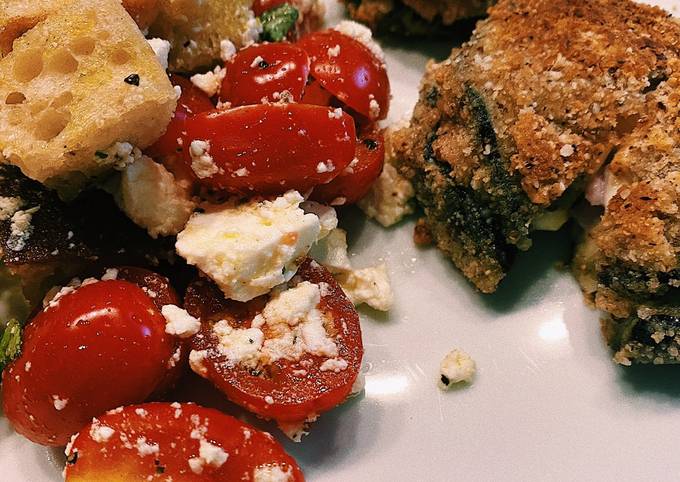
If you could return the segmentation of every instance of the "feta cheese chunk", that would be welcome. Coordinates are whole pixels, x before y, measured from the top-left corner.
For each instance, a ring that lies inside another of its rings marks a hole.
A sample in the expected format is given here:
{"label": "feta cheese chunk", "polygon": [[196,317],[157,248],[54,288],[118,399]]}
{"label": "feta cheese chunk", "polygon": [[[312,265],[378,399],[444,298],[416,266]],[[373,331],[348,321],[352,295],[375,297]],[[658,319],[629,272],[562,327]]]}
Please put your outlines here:
{"label": "feta cheese chunk", "polygon": [[400,221],[407,215],[413,212],[413,208],[410,202],[415,194],[413,187],[409,181],[400,175],[392,164],[386,163],[381,174],[375,182],[366,196],[357,203],[367,217],[376,219],[379,223],[386,227],[396,224]]}
{"label": "feta cheese chunk", "polygon": [[205,206],[205,213],[195,213],[190,219],[185,228],[177,237],[176,250],[189,264],[194,265],[215,281],[229,300],[246,301],[267,293],[274,287],[290,280],[298,269],[298,264],[317,240],[321,230],[319,217],[304,212],[300,206],[304,199],[297,191],[290,191],[272,201],[261,201],[255,200],[236,206],[230,204]]}
{"label": "feta cheese chunk", "polygon": [[445,390],[449,388],[453,385],[462,382],[471,382],[476,372],[476,366],[475,362],[468,354],[463,351],[458,349],[454,349],[444,357],[440,365],[440,378],[439,385],[441,389]]}
{"label": "feta cheese chunk", "polygon": [[209,71],[202,74],[194,74],[190,79],[193,84],[200,89],[210,97],[212,97],[220,92],[222,82],[226,75],[226,70],[219,66],[216,66],[213,71]]}
{"label": "feta cheese chunk", "polygon": [[164,305],[160,311],[166,320],[166,325],[165,332],[180,338],[189,338],[198,332],[201,327],[200,321],[191,315],[185,310],[175,305]]}
{"label": "feta cheese chunk", "polygon": [[288,482],[293,480],[293,475],[290,467],[286,467],[285,470],[278,464],[267,464],[255,468],[253,474],[253,482]]}
{"label": "feta cheese chunk", "polygon": [[320,264],[327,268],[331,273],[336,274],[351,271],[352,268],[347,251],[348,248],[346,238],[346,232],[342,229],[338,228],[332,230],[327,236],[314,245],[310,252],[310,256],[316,260]]}
{"label": "feta cheese chunk", "polygon": [[171,43],[165,40],[158,38],[153,38],[147,40],[163,69],[167,70],[168,66],[168,58],[171,48]]}
{"label": "feta cheese chunk", "polygon": [[119,206],[133,222],[146,229],[151,237],[176,235],[184,227],[196,206],[189,189],[176,181],[172,173],[166,170],[164,166],[144,156],[132,164],[126,167],[121,176],[120,183],[116,198]]}
{"label": "feta cheese chunk", "polygon": [[356,305],[364,303],[377,310],[382,311],[389,311],[393,303],[393,294],[390,283],[386,265],[384,263],[377,266],[368,268],[354,270],[338,274],[336,279],[349,299]]}

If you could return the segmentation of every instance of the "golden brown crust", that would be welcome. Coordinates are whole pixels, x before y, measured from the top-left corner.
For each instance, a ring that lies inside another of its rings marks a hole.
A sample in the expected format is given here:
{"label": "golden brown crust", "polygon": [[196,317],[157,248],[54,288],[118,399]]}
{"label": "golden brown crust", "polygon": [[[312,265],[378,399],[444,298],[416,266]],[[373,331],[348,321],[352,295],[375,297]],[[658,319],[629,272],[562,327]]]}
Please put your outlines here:
{"label": "golden brown crust", "polygon": [[[451,255],[457,265],[481,290],[492,291],[504,274],[511,247],[528,248],[531,222],[549,209],[558,208],[566,191],[581,191],[584,179],[594,175],[617,147],[649,137],[649,125],[664,114],[662,104],[671,105],[664,87],[673,76],[680,53],[680,25],[659,9],[624,1],[600,0],[503,0],[490,9],[489,19],[480,22],[471,40],[444,62],[428,66],[410,128],[405,131],[399,156],[401,173],[414,180],[435,238],[440,246]],[[668,237],[669,222],[665,220],[662,227],[652,219],[670,215],[674,204],[668,187],[658,187],[655,207],[642,231],[654,226],[657,241],[662,229]],[[466,217],[473,207],[492,228],[498,239],[486,248],[481,235],[469,236],[469,216],[456,227],[451,224],[451,213]],[[645,260],[669,267],[672,255],[667,246],[646,247]],[[450,192],[465,193],[446,209],[435,201]],[[612,232],[605,244],[623,249],[624,238]]]}

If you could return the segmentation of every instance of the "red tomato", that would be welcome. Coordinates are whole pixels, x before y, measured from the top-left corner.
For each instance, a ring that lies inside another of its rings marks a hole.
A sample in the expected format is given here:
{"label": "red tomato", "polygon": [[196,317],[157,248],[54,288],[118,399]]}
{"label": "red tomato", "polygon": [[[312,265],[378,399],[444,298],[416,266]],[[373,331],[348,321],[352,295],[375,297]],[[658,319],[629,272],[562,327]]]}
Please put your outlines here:
{"label": "red tomato", "polygon": [[173,117],[164,134],[153,145],[146,149],[145,153],[155,159],[162,161],[166,168],[182,179],[193,179],[193,174],[181,160],[181,153],[184,147],[182,138],[187,118],[199,113],[213,109],[214,105],[208,96],[187,79],[175,74],[170,74],[170,79],[173,85],[181,87],[181,94]]}
{"label": "red tomato", "polygon": [[162,383],[168,371],[168,364],[176,348],[175,339],[165,333],[165,319],[149,297],[140,287],[126,281],[109,280],[83,286],[61,297],[32,319],[24,331],[22,353],[3,373],[3,411],[18,432],[36,443],[56,446],[65,444],[71,435],[81,429],[91,418],[117,406],[144,401]]}
{"label": "red tomato", "polygon": [[198,371],[223,391],[230,400],[263,417],[283,422],[298,422],[333,408],[347,398],[358,375],[363,354],[359,317],[355,309],[327,270],[308,258],[301,266],[297,274],[298,279],[316,284],[327,283],[327,288],[322,293],[319,309],[328,318],[324,328],[333,338],[338,348],[338,356],[347,362],[347,367],[337,372],[320,369],[327,358],[306,353],[297,361],[280,359],[270,364],[253,369],[243,365],[232,365],[219,349],[217,337],[212,329],[213,322],[226,319],[233,328],[250,328],[255,314],[262,310],[263,299],[257,299],[251,305],[225,301],[219,289],[213,285],[202,281],[189,286],[185,299],[187,310],[194,316],[200,316],[203,322],[202,331],[192,339],[192,349],[198,352],[205,350]]}
{"label": "red tomato", "polygon": [[252,9],[255,16],[258,17],[263,13],[286,3],[291,3],[286,0],[255,0],[252,5]]}
{"label": "red tomato", "polygon": [[[296,104],[261,104],[200,114],[187,121],[187,143],[197,140],[208,141],[210,146],[208,154],[219,171],[198,181],[205,186],[233,193],[277,194],[293,189],[304,192],[317,185],[328,182],[338,175],[353,159],[356,145],[354,121],[347,113],[335,115],[334,111],[325,107]],[[186,152],[184,161],[192,165],[191,152]]]}
{"label": "red tomato", "polygon": [[149,403],[110,411],[83,428],[67,449],[66,480],[70,482],[168,480],[187,482],[256,480],[285,480],[272,477],[263,478],[260,472],[288,475],[288,482],[303,482],[304,478],[297,464],[271,436],[221,412],[191,404]]}
{"label": "red tomato", "polygon": [[321,86],[319,82],[311,78],[310,78],[304,92],[301,102],[307,104],[326,106],[336,106],[335,104],[339,102],[332,94]]}
{"label": "red tomato", "polygon": [[383,168],[385,153],[383,134],[374,127],[365,130],[361,135],[356,147],[355,161],[337,177],[327,184],[317,186],[312,193],[311,199],[325,204],[342,205],[354,204],[366,195],[372,185],[379,176]]}
{"label": "red tomato", "polygon": [[386,118],[388,112],[390,95],[390,84],[384,64],[365,46],[360,42],[335,30],[313,33],[301,39],[297,44],[307,52],[311,59],[311,76],[315,79],[327,90],[352,109],[373,121]]}
{"label": "red tomato", "polygon": [[287,43],[279,42],[256,45],[241,50],[226,67],[227,73],[223,81],[220,93],[220,100],[224,102],[230,102],[233,107],[252,104],[261,104],[265,98],[268,102],[275,102],[288,95],[290,100],[300,102],[309,74],[310,60],[305,51],[294,45]]}

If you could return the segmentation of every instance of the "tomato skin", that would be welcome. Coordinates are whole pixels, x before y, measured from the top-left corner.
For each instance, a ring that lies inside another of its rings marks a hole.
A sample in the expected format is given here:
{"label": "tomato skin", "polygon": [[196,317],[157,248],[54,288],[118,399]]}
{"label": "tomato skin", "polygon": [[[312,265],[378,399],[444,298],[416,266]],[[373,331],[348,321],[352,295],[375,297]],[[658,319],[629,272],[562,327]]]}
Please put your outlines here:
{"label": "tomato skin", "polygon": [[339,354],[348,364],[347,369],[337,372],[319,370],[326,358],[307,354],[297,361],[281,359],[269,365],[267,377],[258,376],[245,366],[231,366],[217,348],[217,338],[212,332],[212,322],[225,319],[234,327],[249,328],[254,315],[260,312],[266,300],[259,298],[247,304],[237,304],[232,301],[225,301],[217,287],[204,281],[190,285],[185,298],[186,309],[194,316],[201,316],[203,323],[202,330],[192,340],[192,350],[201,351],[206,350],[207,355],[201,363],[205,371],[202,375],[209,380],[233,402],[260,416],[282,422],[300,422],[329,410],[341,403],[347,398],[358,375],[363,355],[363,348],[358,314],[328,271],[308,258],[303,263],[297,273],[301,280],[317,284],[323,282],[329,286],[321,298],[320,310],[330,317]]}
{"label": "tomato skin", "polygon": [[276,94],[286,91],[290,93],[291,99],[296,102],[300,101],[309,75],[310,61],[306,52],[300,48],[290,43],[279,42],[254,45],[238,52],[227,66],[227,73],[223,81],[220,91],[220,101],[225,102],[230,102],[233,108],[244,105],[261,104],[265,98],[268,102],[277,102],[281,97],[276,98]]}
{"label": "tomato skin", "polygon": [[141,287],[149,295],[153,302],[159,310],[165,305],[172,304],[179,305],[181,300],[167,278],[157,273],[143,268],[128,266],[117,267],[118,272],[117,279],[127,281]]}
{"label": "tomato skin", "polygon": [[344,199],[343,205],[354,204],[366,195],[372,185],[379,176],[384,165],[385,151],[383,134],[377,128],[369,128],[360,134],[360,138],[356,150],[355,158],[357,162],[334,179],[330,183],[318,186],[312,191],[311,199],[325,204],[335,204]]}
{"label": "tomato skin", "polygon": [[[265,195],[282,193],[293,188],[303,193],[315,186],[328,182],[338,175],[353,160],[356,143],[354,121],[346,112],[336,117],[333,110],[324,107],[299,104],[261,104],[241,107],[224,111],[214,111],[197,115],[187,122],[187,143],[197,140],[207,140],[210,144],[209,154],[220,172],[198,180],[203,186],[236,194],[256,193]],[[320,171],[318,167],[321,162],[332,165],[332,170]],[[190,166],[192,162],[189,151],[185,155],[185,162]]]}
{"label": "tomato skin", "polygon": [[194,180],[194,176],[192,171],[181,161],[181,153],[185,148],[182,140],[187,118],[202,112],[211,110],[215,107],[209,97],[189,80],[176,74],[169,74],[172,85],[181,87],[181,94],[174,114],[164,134],[151,146],[146,149],[145,153],[151,157],[162,162],[167,169],[180,179]]}
{"label": "tomato skin", "polygon": [[[141,288],[126,281],[110,280],[89,284],[61,297],[56,305],[42,311],[30,321],[24,332],[24,341],[21,354],[3,373],[3,411],[18,432],[36,443],[55,446],[63,445],[94,416],[121,405],[143,401],[156,389],[167,373],[167,365],[175,349],[175,339],[165,333],[165,319]],[[67,401],[59,411],[56,398]]]}
{"label": "tomato skin", "polygon": [[[390,84],[384,64],[366,47],[358,41],[335,30],[327,30],[313,33],[302,38],[297,44],[307,52],[311,59],[311,76],[324,88],[353,110],[373,121],[383,119],[388,115],[390,94]],[[375,110],[375,102],[380,109]]]}
{"label": "tomato skin", "polygon": [[[304,478],[297,464],[271,436],[217,410],[205,408],[194,404],[147,403],[128,407],[106,413],[81,430],[67,451],[66,480],[70,482],[154,480],[171,480],[187,482],[253,480],[254,468],[274,464],[279,465],[282,471],[290,473],[289,482],[304,482]],[[189,464],[189,460],[200,456],[200,438],[228,454],[226,460],[211,464],[204,462],[200,465],[200,473],[196,473]],[[93,428],[95,435],[99,426],[114,430],[107,440],[94,440],[90,432]],[[142,455],[138,452],[137,441],[142,437],[149,446],[157,446],[157,452]],[[127,448],[121,437],[128,442]]]}

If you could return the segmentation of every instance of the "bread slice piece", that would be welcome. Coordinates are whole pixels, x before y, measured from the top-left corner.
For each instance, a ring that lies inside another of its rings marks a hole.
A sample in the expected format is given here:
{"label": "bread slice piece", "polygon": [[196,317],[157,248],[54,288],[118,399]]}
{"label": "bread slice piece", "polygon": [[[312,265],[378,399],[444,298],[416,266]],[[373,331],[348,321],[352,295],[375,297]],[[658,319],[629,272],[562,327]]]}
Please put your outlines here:
{"label": "bread slice piece", "polygon": [[402,146],[398,148],[401,172],[414,182],[418,199],[423,206],[429,227],[438,245],[482,292],[493,292],[510,267],[515,252],[531,246],[531,230],[545,228],[554,229],[567,218],[565,210],[582,194],[587,180],[641,127],[665,112],[659,98],[659,86],[670,77],[680,53],[680,25],[660,9],[625,1],[591,0],[503,0],[489,10],[489,19],[480,22],[470,42],[453,51],[449,60],[428,66],[410,127],[400,132]]}
{"label": "bread slice piece", "polygon": [[26,175],[68,195],[76,191],[91,177],[106,172],[116,160],[113,156],[96,155],[119,142],[127,142],[142,148],[151,144],[163,133],[175,108],[176,94],[164,70],[136,25],[117,0],[70,0],[38,22],[13,42],[11,51],[0,60],[0,151],[5,162],[18,166]]}
{"label": "bread slice piece", "polygon": [[168,40],[172,46],[169,59],[169,68],[173,71],[191,72],[203,68],[210,67],[220,59],[222,40],[230,40],[237,48],[250,41],[256,41],[258,32],[251,8],[252,0],[160,0],[160,13],[148,31],[151,36]]}

